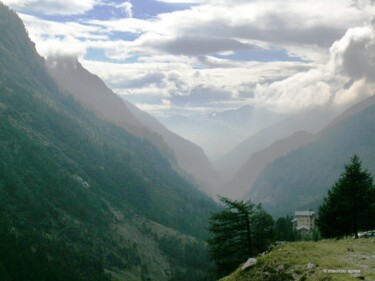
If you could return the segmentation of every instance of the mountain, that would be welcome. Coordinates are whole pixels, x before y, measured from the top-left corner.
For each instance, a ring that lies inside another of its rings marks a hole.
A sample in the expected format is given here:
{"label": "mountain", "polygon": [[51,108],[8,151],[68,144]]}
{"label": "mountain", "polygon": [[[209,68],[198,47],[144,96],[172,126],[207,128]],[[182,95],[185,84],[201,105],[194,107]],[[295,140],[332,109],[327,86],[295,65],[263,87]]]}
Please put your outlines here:
{"label": "mountain", "polygon": [[337,113],[325,108],[320,108],[298,113],[285,119],[278,123],[268,127],[248,138],[218,160],[214,162],[214,166],[228,181],[234,177],[250,158],[255,153],[265,149],[278,140],[287,138],[299,131],[305,131],[311,133],[316,133],[331,121]]}
{"label": "mountain", "polygon": [[172,165],[177,166],[182,173],[193,178],[196,183],[208,194],[212,194],[212,188],[218,185],[218,177],[206,155],[201,148],[189,141],[182,138],[168,130],[157,120],[147,113],[142,111],[127,101],[121,98],[110,90],[100,78],[86,70],[75,58],[67,57],[51,57],[46,60],[46,65],[49,73],[63,90],[71,94],[86,108],[94,112],[99,116],[118,125],[134,135],[148,140],[160,150],[170,161]]}
{"label": "mountain", "polygon": [[[38,55],[21,21],[16,14],[0,3],[0,221],[0,280],[135,280],[199,280],[206,277],[210,263],[206,257],[205,228],[210,212],[217,209],[216,203],[198,190],[174,170],[167,159],[148,141],[134,136],[122,128],[99,117],[83,107],[69,94],[61,92],[55,82],[46,71],[44,60]],[[135,124],[136,120],[129,118],[127,122]]]}
{"label": "mountain", "polygon": [[183,137],[192,141],[202,147],[211,159],[216,159],[231,149],[240,142],[252,135],[265,128],[280,121],[284,116],[265,109],[247,105],[234,110],[229,110],[221,112],[215,112],[208,114],[195,113],[187,116],[181,115],[175,115],[159,119],[167,128]]}
{"label": "mountain", "polygon": [[246,193],[248,193],[254,183],[259,175],[267,165],[276,159],[287,154],[292,151],[314,140],[314,136],[312,134],[302,131],[300,131],[287,138],[277,141],[270,146],[260,151],[253,154],[250,158],[241,168],[233,178],[221,189],[219,193],[224,196],[231,198],[242,199]]}
{"label": "mountain", "polygon": [[139,109],[126,100],[124,101],[128,108],[143,125],[144,127],[161,135],[163,139],[174,152],[178,166],[190,175],[194,177],[193,178],[198,184],[198,185],[203,187],[206,193],[212,196],[216,196],[216,188],[220,185],[221,177],[214,169],[210,161],[207,157],[205,153],[200,147],[170,131],[156,119],[149,114]]}
{"label": "mountain", "polygon": [[375,98],[371,97],[352,107],[336,119],[317,135],[315,141],[297,149],[269,164],[263,171],[246,196],[254,201],[260,202],[276,216],[291,214],[298,209],[317,209],[328,190],[337,179],[352,156],[356,153],[363,162],[363,166],[373,174],[375,173],[375,129],[374,125],[375,115]]}

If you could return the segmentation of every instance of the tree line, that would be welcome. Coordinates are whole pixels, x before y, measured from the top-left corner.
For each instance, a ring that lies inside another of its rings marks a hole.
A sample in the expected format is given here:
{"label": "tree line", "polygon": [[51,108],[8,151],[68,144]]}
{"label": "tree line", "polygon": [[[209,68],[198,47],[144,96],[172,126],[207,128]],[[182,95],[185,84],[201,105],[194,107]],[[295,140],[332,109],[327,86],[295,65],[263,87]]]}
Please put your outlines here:
{"label": "tree line", "polygon": [[375,188],[373,184],[373,177],[368,170],[362,169],[362,163],[356,154],[351,159],[350,163],[346,165],[344,171],[328,192],[319,209],[317,223],[322,237],[327,238],[339,238],[349,236],[353,236],[357,239],[359,231],[363,231],[375,228]]}
{"label": "tree line", "polygon": [[212,214],[209,220],[209,231],[211,236],[208,240],[210,258],[216,265],[218,276],[224,276],[235,270],[240,264],[246,261],[249,257],[253,257],[269,249],[270,245],[276,241],[295,241],[305,239],[317,240],[321,238],[338,238],[350,236],[357,237],[359,232],[375,228],[375,188],[373,184],[373,176],[366,170],[362,169],[362,164],[358,156],[354,154],[349,164],[345,165],[345,169],[339,178],[329,190],[319,209],[317,219],[317,228],[310,231],[309,235],[304,237],[295,230],[290,216],[282,217],[275,222],[272,217],[262,208],[261,204],[256,205],[249,201],[232,200],[223,197],[219,198],[223,204],[222,210]]}
{"label": "tree line", "polygon": [[212,214],[209,220],[209,225],[208,229],[211,235],[207,241],[209,246],[209,255],[212,261],[215,263],[218,275],[223,276],[231,272],[250,257],[252,257],[267,251],[270,245],[276,241],[294,241],[301,238],[293,228],[292,223],[292,218],[288,216],[284,218],[280,218],[275,222],[270,214],[265,211],[261,204],[254,204],[249,201],[245,201],[231,200],[222,196],[220,199],[223,204],[223,210]]}

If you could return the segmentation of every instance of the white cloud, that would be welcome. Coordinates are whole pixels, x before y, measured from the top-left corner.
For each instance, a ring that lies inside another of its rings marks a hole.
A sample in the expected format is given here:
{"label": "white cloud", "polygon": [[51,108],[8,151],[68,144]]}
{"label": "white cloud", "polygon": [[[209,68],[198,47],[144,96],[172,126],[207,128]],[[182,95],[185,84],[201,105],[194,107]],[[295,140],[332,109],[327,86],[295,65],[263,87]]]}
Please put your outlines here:
{"label": "white cloud", "polygon": [[[37,49],[43,56],[65,54],[78,56],[86,67],[101,77],[118,92],[131,98],[146,108],[159,111],[185,107],[185,111],[226,109],[249,103],[285,112],[301,110],[305,108],[329,103],[342,105],[370,94],[368,84],[375,80],[373,28],[369,25],[354,29],[375,14],[374,1],[362,0],[303,0],[249,0],[237,1],[234,5],[232,0],[162,0],[171,3],[193,3],[197,4],[185,10],[162,14],[150,19],[138,19],[133,17],[133,7],[130,1],[116,2],[87,0],[79,2],[64,1],[68,13],[73,14],[90,10],[95,5],[108,5],[123,10],[126,18],[107,20],[84,20],[61,23],[43,20],[34,16],[21,14],[31,37],[36,43]],[[303,58],[310,62],[249,62],[229,59],[239,50],[265,50],[285,50],[289,55]],[[24,11],[35,11],[44,7],[44,13],[53,15],[53,6],[56,10],[63,1],[12,0],[12,5]],[[102,50],[107,58],[120,63],[87,61],[83,59],[90,48]],[[114,39],[113,33],[133,33],[135,39]],[[193,89],[207,89],[209,97],[204,97]],[[215,91],[224,95],[215,96],[220,102],[215,103],[212,97]],[[123,64],[119,62],[130,59],[131,63]],[[214,57],[219,52],[223,58]],[[356,90],[362,94],[355,95]]]}
{"label": "white cloud", "polygon": [[105,40],[108,40],[108,35],[106,30],[100,27],[88,25],[81,24],[77,22],[72,21],[68,22],[57,22],[49,20],[44,20],[37,17],[24,14],[19,14],[21,18],[25,24],[30,36],[33,37],[30,39],[42,40],[44,37],[44,42],[36,42],[42,44],[50,38],[58,37],[64,39],[64,37],[73,37],[77,39]]}
{"label": "white cloud", "polygon": [[131,2],[127,1],[117,5],[118,8],[122,8],[127,15],[127,16],[131,18],[132,16],[133,18],[133,6]]}
{"label": "white cloud", "polygon": [[[236,108],[245,104],[254,103],[253,99],[244,97],[240,93],[246,93],[250,96],[256,84],[261,81],[276,81],[313,66],[297,62],[275,62],[271,63],[251,62],[239,62],[229,66],[210,68],[199,67],[199,62],[193,61],[185,57],[181,57],[177,60],[172,56],[155,56],[142,59],[138,63],[126,64],[120,64],[104,62],[97,62],[82,60],[82,64],[91,71],[104,79],[116,92],[142,107],[152,111],[156,115],[167,115],[177,111],[186,114],[196,111],[201,112],[205,110],[209,112]],[[165,107],[155,106],[160,104],[160,100],[169,100],[171,105],[166,112]],[[212,97],[218,93],[217,103]],[[204,97],[204,92],[208,93],[210,97]],[[144,86],[140,87],[141,80]],[[197,91],[201,89],[206,91]]]}
{"label": "white cloud", "polygon": [[[125,9],[129,18],[109,20],[105,21],[95,20],[81,22],[81,24],[106,31],[108,36],[114,32],[127,32],[142,35],[130,42],[118,42],[106,45],[106,53],[112,59],[122,60],[134,55],[145,55],[166,54],[196,56],[240,49],[265,48],[271,47],[287,50],[290,54],[314,61],[326,59],[325,53],[334,41],[342,37],[347,29],[361,24],[363,19],[375,14],[375,8],[361,1],[360,5],[353,5],[352,0],[334,0],[330,1],[316,0],[296,1],[267,0],[265,1],[237,1],[235,6],[232,1],[198,1],[201,5],[194,6],[189,9],[159,15],[154,18],[146,20],[132,18],[132,4],[128,0],[120,4],[113,2],[100,2],[99,5],[110,5]],[[59,33],[59,29],[49,28],[49,34]],[[94,0],[88,1],[90,7],[94,6]],[[17,5],[27,5],[27,0]],[[76,30],[82,30],[78,26]]]}
{"label": "white cloud", "polygon": [[326,64],[306,72],[298,73],[286,79],[269,84],[258,84],[254,93],[258,103],[262,103],[266,106],[278,111],[287,112],[303,110],[310,107],[325,105],[341,106],[345,107],[364,98],[375,94],[374,88],[375,76],[375,31],[374,26],[370,24],[364,25],[366,26],[349,29],[343,38],[335,42],[330,49],[330,59]]}
{"label": "white cloud", "polygon": [[[334,41],[342,37],[347,29],[362,24],[363,19],[371,17],[375,12],[375,7],[364,1],[359,5],[353,5],[353,0],[334,0],[330,1],[320,0],[307,0],[303,1],[291,0],[267,0],[265,1],[236,1],[236,5],[231,1],[193,1],[200,4],[185,10],[162,14],[154,18],[146,20],[134,19],[117,19],[110,21],[92,21],[87,23],[97,25],[112,31],[129,32],[143,34],[126,48],[128,53],[151,53],[149,54],[164,53],[183,55],[198,55],[238,49],[239,44],[264,48],[271,47],[285,49],[294,55],[313,61],[326,59],[325,53]],[[119,53],[119,59],[123,59],[122,52],[110,52],[113,60]],[[218,40],[223,41],[218,45]],[[223,49],[223,44],[228,47]],[[185,47],[188,42],[189,48]],[[232,42],[231,46],[228,42]]]}
{"label": "white cloud", "polygon": [[336,68],[340,69],[340,72],[353,78],[354,79],[358,79],[365,78],[371,82],[375,82],[375,33],[374,29],[375,21],[372,25],[367,25],[363,27],[349,29],[344,37],[333,45],[331,51],[333,55],[332,62]]}
{"label": "white cloud", "polygon": [[132,18],[133,16],[133,5],[130,1],[120,2],[122,3],[112,2],[108,2],[102,1],[100,4],[100,5],[114,7],[114,8],[122,10],[125,15],[129,18]]}
{"label": "white cloud", "polygon": [[85,55],[88,49],[95,42],[100,42],[107,41],[108,37],[103,28],[94,26],[85,25],[75,22],[63,22],[65,23],[43,20],[36,17],[24,14],[19,14],[25,24],[30,37],[36,44],[37,51],[44,57],[60,55],[73,55],[77,57],[81,57]]}

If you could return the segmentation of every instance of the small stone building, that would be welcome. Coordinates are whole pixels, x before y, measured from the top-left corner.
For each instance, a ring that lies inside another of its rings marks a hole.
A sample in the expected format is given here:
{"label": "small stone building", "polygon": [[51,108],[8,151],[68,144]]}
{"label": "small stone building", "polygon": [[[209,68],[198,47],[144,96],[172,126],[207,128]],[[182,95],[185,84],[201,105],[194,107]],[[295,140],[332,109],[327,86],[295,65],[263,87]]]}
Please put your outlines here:
{"label": "small stone building", "polygon": [[315,224],[315,212],[311,211],[295,211],[295,213],[293,221],[292,220],[293,224],[294,229],[295,229],[302,234],[306,234],[311,231],[310,230],[314,228]]}

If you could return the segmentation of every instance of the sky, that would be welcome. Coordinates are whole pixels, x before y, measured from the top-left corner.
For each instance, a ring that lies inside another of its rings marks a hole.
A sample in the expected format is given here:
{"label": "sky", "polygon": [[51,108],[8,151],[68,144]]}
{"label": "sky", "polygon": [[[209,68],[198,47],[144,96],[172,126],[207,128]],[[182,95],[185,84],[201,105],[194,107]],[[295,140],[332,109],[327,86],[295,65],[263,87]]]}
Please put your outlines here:
{"label": "sky", "polygon": [[375,55],[374,30],[375,0],[139,0],[113,1],[99,0],[1,0],[18,12],[39,52],[43,57],[64,56],[77,57],[86,68],[99,76],[118,94],[124,97],[142,109],[160,117],[224,111],[250,105],[283,113],[296,112],[323,105],[341,106],[373,94],[373,83],[375,79]]}

